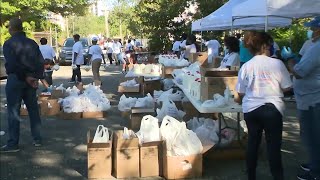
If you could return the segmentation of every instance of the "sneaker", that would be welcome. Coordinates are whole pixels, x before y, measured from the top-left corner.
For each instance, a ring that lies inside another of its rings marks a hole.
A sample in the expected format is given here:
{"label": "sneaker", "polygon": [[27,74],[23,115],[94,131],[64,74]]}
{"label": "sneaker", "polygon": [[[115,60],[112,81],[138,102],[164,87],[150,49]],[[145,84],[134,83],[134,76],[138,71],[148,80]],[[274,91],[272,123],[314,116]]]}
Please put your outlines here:
{"label": "sneaker", "polygon": [[67,83],[72,84],[76,83],[76,81],[72,81],[72,80]]}
{"label": "sneaker", "polygon": [[316,177],[311,176],[311,174],[309,173],[303,173],[305,174],[301,174],[297,175],[298,180],[320,180],[318,176],[318,178]]}
{"label": "sneaker", "polygon": [[19,147],[17,146],[10,147],[7,145],[5,145],[1,147],[0,150],[1,153],[11,153],[20,151]]}
{"label": "sneaker", "polygon": [[34,141],[33,144],[35,147],[41,147],[42,146],[42,142],[38,140],[36,141]]}
{"label": "sneaker", "polygon": [[301,169],[303,169],[305,171],[309,172],[310,170],[310,164],[304,163],[305,164],[300,164]]}

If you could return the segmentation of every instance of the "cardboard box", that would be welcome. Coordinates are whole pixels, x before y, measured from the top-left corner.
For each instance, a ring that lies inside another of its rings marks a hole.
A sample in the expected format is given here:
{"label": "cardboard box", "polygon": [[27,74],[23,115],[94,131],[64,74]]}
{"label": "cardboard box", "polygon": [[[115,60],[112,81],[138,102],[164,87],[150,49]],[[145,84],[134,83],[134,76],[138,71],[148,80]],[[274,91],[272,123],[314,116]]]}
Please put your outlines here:
{"label": "cardboard box", "polygon": [[194,107],[192,103],[188,101],[189,102],[182,102],[182,107],[184,112],[186,112],[186,115],[183,117],[184,121],[188,121],[194,117],[198,117],[200,116],[200,112]]}
{"label": "cardboard box", "polygon": [[51,98],[54,99],[65,98],[66,96],[65,91],[61,90],[52,90],[51,95],[50,99]]}
{"label": "cardboard box", "polygon": [[54,116],[59,114],[61,110],[61,107],[59,103],[58,104],[58,99],[48,99],[46,100],[42,100],[40,104],[41,114],[41,115],[46,116]]}
{"label": "cardboard box", "polygon": [[202,154],[199,154],[187,156],[168,156],[167,153],[166,144],[164,141],[163,146],[163,176],[167,179],[182,179],[193,178],[197,178],[202,176]]}
{"label": "cardboard box", "polygon": [[152,177],[159,176],[160,174],[160,164],[161,166],[159,159],[163,157],[160,157],[159,154],[159,150],[161,147],[162,142],[158,141],[159,142],[153,142],[145,143],[140,146],[140,177]]}
{"label": "cardboard box", "polygon": [[118,86],[118,92],[121,93],[139,93],[140,91],[140,85],[131,87],[123,86],[119,85],[121,86]]}
{"label": "cardboard box", "polygon": [[153,81],[144,81],[143,85],[142,86],[143,95],[147,95],[149,92],[152,96],[155,89],[156,90],[158,91],[161,90],[161,81],[159,80],[155,80]]}
{"label": "cardboard box", "polygon": [[38,101],[46,100],[52,97],[50,96],[52,95],[45,95],[42,94],[38,95]]}
{"label": "cardboard box", "polygon": [[87,155],[88,175],[88,179],[111,179],[112,177],[111,172],[112,174],[112,132],[109,132],[110,137],[110,141],[107,143],[92,143],[93,138],[91,137],[90,132],[91,131],[88,131],[87,136]]}
{"label": "cardboard box", "polygon": [[104,112],[102,111],[99,111],[95,112],[83,112],[82,114],[82,118],[103,118],[104,116]]}
{"label": "cardboard box", "polygon": [[200,64],[201,65],[205,63],[207,61],[208,57],[208,53],[206,52],[200,52],[196,53],[191,53],[189,57],[189,61],[192,63],[197,62],[197,60]]}
{"label": "cardboard box", "polygon": [[129,123],[129,127],[134,130],[139,130],[140,128],[142,118],[146,115],[150,115],[154,116],[155,114],[155,109],[153,108],[142,108],[132,107],[131,110],[130,118]]}
{"label": "cardboard box", "polygon": [[167,75],[171,75],[174,70],[177,69],[181,69],[187,66],[182,66],[178,67],[174,66],[162,66],[162,77],[165,77]]}
{"label": "cardboard box", "polygon": [[81,119],[82,115],[82,112],[74,113],[67,113],[62,111],[59,113],[59,117],[64,120],[74,120]]}
{"label": "cardboard box", "polygon": [[236,86],[238,79],[237,75],[232,77],[201,77],[201,96],[200,100],[203,101],[210,99],[212,99],[212,98],[215,93],[220,93],[218,94],[224,95],[224,92],[227,86],[228,86],[230,90],[234,96],[235,101],[239,101],[240,98],[238,94],[235,89],[236,89]]}
{"label": "cardboard box", "polygon": [[139,142],[138,138],[134,138],[127,140],[122,138],[123,134],[123,131],[118,131],[114,133],[113,150],[113,173],[116,178],[131,178],[138,177],[140,176],[139,169]]}

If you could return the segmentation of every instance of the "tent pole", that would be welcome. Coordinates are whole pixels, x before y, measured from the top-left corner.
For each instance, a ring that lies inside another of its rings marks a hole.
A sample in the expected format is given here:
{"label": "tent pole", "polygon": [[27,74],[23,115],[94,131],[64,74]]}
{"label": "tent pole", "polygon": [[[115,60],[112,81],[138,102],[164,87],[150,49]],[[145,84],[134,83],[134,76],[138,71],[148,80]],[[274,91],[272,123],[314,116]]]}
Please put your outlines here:
{"label": "tent pole", "polygon": [[269,31],[268,30],[268,16],[266,16],[265,19],[265,32]]}
{"label": "tent pole", "polygon": [[203,33],[202,35],[203,31],[201,29],[201,53],[203,49],[203,42],[202,44],[203,38]]}
{"label": "tent pole", "polygon": [[232,17],[231,30],[231,34],[233,31],[234,18]]}

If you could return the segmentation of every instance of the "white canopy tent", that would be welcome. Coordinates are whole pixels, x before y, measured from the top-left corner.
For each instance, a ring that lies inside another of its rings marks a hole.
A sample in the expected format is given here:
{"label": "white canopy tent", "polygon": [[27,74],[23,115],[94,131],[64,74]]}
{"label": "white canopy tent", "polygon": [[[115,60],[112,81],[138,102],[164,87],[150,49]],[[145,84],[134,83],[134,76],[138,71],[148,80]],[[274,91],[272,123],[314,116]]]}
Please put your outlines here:
{"label": "white canopy tent", "polygon": [[273,17],[296,18],[302,18],[320,15],[320,0],[248,0],[234,7],[232,11],[232,15],[235,19],[239,18],[248,17]]}
{"label": "white canopy tent", "polygon": [[[192,31],[197,31],[220,30],[225,30],[234,28],[241,29],[264,29],[265,27],[265,18],[261,17],[252,17],[244,19],[240,19],[236,21],[233,25],[232,16],[232,9],[238,5],[243,3],[247,1],[248,0],[230,0],[218,9],[209,15],[203,18],[192,23]],[[291,24],[291,19],[279,17],[271,17],[268,22],[269,26],[268,27],[269,29],[278,27],[282,27],[287,26]]]}

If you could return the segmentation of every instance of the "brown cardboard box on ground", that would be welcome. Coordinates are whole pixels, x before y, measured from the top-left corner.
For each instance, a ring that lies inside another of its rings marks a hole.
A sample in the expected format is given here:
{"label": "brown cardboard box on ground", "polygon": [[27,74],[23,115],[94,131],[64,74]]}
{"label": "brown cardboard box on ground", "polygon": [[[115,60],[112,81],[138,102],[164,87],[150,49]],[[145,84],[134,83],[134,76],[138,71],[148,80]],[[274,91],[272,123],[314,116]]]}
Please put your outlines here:
{"label": "brown cardboard box on ground", "polygon": [[38,101],[46,100],[52,97],[50,96],[52,95],[45,95],[42,94],[38,95]]}
{"label": "brown cardboard box on ground", "polygon": [[60,112],[60,107],[61,109],[59,102],[58,104],[58,99],[49,99],[45,100],[42,100],[40,106],[41,111],[41,115],[46,116],[54,116],[59,114]]}
{"label": "brown cardboard box on ground", "polygon": [[163,146],[163,176],[167,179],[181,179],[194,178],[198,178],[202,176],[202,154],[199,154],[187,156],[168,156],[167,153],[166,144],[164,141]]}
{"label": "brown cardboard box on ground", "polygon": [[113,150],[113,173],[116,178],[131,178],[138,177],[140,176],[139,171],[139,142],[138,138],[127,139],[123,139],[123,131],[117,131],[114,133]]}
{"label": "brown cardboard box on ground", "polygon": [[162,77],[166,77],[167,75],[171,75],[174,70],[177,69],[181,69],[187,66],[182,66],[178,67],[174,66],[162,66]]}
{"label": "brown cardboard box on ground", "polygon": [[87,136],[87,155],[88,175],[88,179],[111,179],[112,177],[111,173],[112,171],[112,132],[109,131],[110,139],[111,140],[107,143],[92,143],[93,137],[91,137],[90,132],[91,131],[88,131]]}
{"label": "brown cardboard box on ground", "polygon": [[140,146],[140,177],[152,177],[159,176],[160,174],[160,166],[162,165],[159,160],[160,158],[159,153],[160,151],[159,150],[162,146],[161,147],[162,142],[160,141],[156,141],[158,142],[153,142],[145,143]]}
{"label": "brown cardboard box on ground", "polygon": [[76,120],[81,119],[82,115],[82,112],[76,112],[78,113],[72,112],[74,113],[67,113],[62,111],[59,113],[59,117],[64,120]]}
{"label": "brown cardboard box on ground", "polygon": [[134,86],[133,87],[123,86],[119,85],[118,88],[118,92],[121,93],[139,93],[140,91],[140,85]]}
{"label": "brown cardboard box on ground", "polygon": [[102,111],[99,111],[95,112],[83,112],[82,114],[82,118],[103,118],[104,116],[104,112]]}
{"label": "brown cardboard box on ground", "polygon": [[207,61],[208,57],[208,53],[206,52],[198,52],[196,53],[190,53],[189,60],[191,63],[197,62],[197,60],[200,64],[201,65],[205,63]]}
{"label": "brown cardboard box on ground", "polygon": [[201,77],[201,99],[199,100],[204,101],[210,99],[212,99],[213,95],[217,93],[224,95],[224,92],[227,86],[228,86],[234,96],[234,98],[237,102],[239,100],[239,96],[235,89],[238,79],[237,75],[232,77]]}
{"label": "brown cardboard box on ground", "polygon": [[52,90],[51,95],[50,99],[51,98],[54,99],[65,98],[66,96],[66,95],[65,91],[61,90]]}
{"label": "brown cardboard box on ground", "polygon": [[161,90],[161,81],[159,80],[156,80],[152,81],[144,81],[143,85],[142,86],[142,91],[143,95],[147,95],[149,92],[152,96],[155,89],[156,90],[158,91]]}
{"label": "brown cardboard box on ground", "polygon": [[142,108],[132,107],[131,110],[130,118],[129,123],[129,127],[134,130],[139,130],[140,128],[142,118],[146,115],[150,115],[154,116],[155,114],[155,109],[153,108]]}

